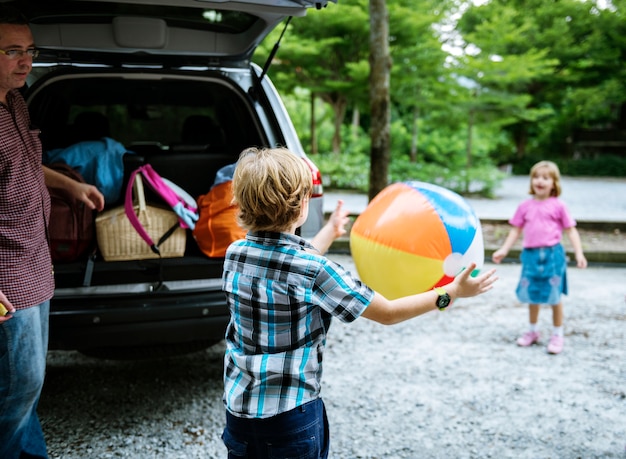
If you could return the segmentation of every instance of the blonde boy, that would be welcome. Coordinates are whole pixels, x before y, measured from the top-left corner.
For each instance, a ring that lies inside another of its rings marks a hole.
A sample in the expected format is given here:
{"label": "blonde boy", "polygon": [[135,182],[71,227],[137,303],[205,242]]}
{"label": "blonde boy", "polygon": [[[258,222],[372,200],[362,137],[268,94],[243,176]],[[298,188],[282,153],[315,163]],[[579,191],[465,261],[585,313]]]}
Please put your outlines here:
{"label": "blonde boy", "polygon": [[[222,282],[232,317],[227,328],[224,379],[225,386],[224,401],[227,412],[227,423],[222,438],[229,451],[229,458],[253,457],[258,458],[281,457],[327,458],[329,450],[329,431],[324,405],[320,396],[323,354],[328,330],[333,316],[344,322],[351,322],[361,316],[385,324],[398,323],[435,309],[440,295],[431,291],[390,301],[361,282],[340,266],[322,255],[336,238],[344,234],[348,219],[340,201],[328,222],[310,243],[294,233],[307,219],[312,188],[311,173],[303,160],[284,148],[272,149],[248,149],[241,154],[233,178],[234,199],[240,210],[240,224],[249,231],[245,240],[236,241],[227,249]],[[496,278],[493,270],[474,278],[468,276],[476,266],[471,265],[446,287],[448,299],[475,296],[489,290]]]}

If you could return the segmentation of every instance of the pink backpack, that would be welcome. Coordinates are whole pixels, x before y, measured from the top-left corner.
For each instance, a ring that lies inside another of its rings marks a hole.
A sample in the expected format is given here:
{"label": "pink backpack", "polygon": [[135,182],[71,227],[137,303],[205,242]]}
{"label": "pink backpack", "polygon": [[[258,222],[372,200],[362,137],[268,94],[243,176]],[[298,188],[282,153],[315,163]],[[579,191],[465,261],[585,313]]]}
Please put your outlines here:
{"label": "pink backpack", "polygon": [[[158,247],[179,227],[193,229],[199,217],[197,206],[194,199],[189,196],[186,192],[171,182],[163,178],[154,170],[150,164],[145,164],[132,172],[129,179],[125,199],[125,212],[131,224],[141,237],[150,247],[153,252],[160,255]],[[133,187],[129,184],[133,184],[137,174],[141,174],[144,180],[154,192],[158,194],[172,209],[178,217],[178,223],[167,231],[156,244],[151,238],[135,214],[133,207]]]}

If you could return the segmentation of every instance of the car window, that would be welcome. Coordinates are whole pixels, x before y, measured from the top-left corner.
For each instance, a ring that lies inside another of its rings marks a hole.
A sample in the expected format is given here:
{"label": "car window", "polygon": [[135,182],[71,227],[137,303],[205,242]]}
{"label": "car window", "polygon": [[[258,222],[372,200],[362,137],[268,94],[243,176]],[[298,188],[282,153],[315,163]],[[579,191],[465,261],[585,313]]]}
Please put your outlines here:
{"label": "car window", "polygon": [[30,103],[34,123],[42,129],[43,149],[61,148],[82,140],[92,140],[105,136],[111,137],[131,149],[136,145],[140,149],[147,143],[165,149],[178,148],[184,145],[208,145],[222,153],[237,152],[248,146],[263,144],[252,113],[242,98],[222,84],[199,80],[123,78],[111,75],[86,78],[60,78],[44,91],[37,91]]}

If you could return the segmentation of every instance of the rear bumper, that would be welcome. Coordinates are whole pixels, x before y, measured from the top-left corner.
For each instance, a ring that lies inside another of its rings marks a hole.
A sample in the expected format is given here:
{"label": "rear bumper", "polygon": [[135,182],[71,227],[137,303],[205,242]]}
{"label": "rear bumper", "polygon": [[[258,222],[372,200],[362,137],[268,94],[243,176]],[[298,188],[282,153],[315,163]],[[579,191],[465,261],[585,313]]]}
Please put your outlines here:
{"label": "rear bumper", "polygon": [[52,299],[51,304],[49,349],[54,350],[85,350],[97,348],[144,347],[199,342],[216,342],[223,339],[229,315],[223,292],[215,292],[134,294],[129,296],[87,297]]}

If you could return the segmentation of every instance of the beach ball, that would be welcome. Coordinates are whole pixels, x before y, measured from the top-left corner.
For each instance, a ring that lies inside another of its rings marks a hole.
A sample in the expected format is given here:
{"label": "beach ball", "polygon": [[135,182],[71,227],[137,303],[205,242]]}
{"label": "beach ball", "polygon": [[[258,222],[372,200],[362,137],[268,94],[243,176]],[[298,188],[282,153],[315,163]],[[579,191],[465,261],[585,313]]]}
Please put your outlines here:
{"label": "beach ball", "polygon": [[381,191],[368,205],[355,221],[350,233],[350,246],[352,257],[361,280],[386,297],[392,299],[423,292],[449,283],[473,261],[477,266],[472,275],[476,276],[484,264],[484,245],[480,221],[467,201],[457,193],[437,185],[416,181],[392,184]]}

